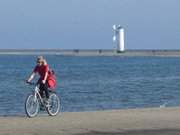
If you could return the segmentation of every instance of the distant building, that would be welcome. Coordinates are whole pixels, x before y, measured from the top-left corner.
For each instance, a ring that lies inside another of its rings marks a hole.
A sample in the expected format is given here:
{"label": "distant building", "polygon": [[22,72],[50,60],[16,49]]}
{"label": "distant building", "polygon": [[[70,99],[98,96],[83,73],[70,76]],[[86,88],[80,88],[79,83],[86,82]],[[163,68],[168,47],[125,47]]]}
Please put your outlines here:
{"label": "distant building", "polygon": [[118,25],[119,26],[113,25],[114,34],[113,41],[116,43],[117,47],[117,51],[118,53],[126,51],[125,50],[124,35],[124,28],[122,26]]}

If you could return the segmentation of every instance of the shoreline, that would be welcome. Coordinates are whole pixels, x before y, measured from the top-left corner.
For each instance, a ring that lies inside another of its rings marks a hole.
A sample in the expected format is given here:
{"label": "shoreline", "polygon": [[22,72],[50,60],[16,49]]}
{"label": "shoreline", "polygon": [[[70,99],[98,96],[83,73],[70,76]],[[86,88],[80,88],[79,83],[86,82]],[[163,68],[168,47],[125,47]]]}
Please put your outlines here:
{"label": "shoreline", "polygon": [[47,115],[43,116],[38,116],[34,118],[20,117],[0,117],[0,134],[17,135],[21,134],[36,135],[153,135],[151,134],[158,135],[170,135],[168,134],[179,135],[180,133],[180,116],[179,118],[180,107],[171,107],[167,108],[154,108],[138,109],[116,110],[103,111],[81,112],[66,112],[59,115],[55,117],[51,117]]}
{"label": "shoreline", "polygon": [[62,50],[58,49],[36,49],[38,50],[32,49],[24,49],[20,50],[10,49],[0,49],[0,55],[53,55],[70,56],[120,56],[125,57],[127,56],[132,57],[141,56],[141,57],[145,56],[170,57],[180,57],[180,50],[127,50],[124,52],[116,52],[116,50],[113,50],[97,49],[86,50],[80,49]]}

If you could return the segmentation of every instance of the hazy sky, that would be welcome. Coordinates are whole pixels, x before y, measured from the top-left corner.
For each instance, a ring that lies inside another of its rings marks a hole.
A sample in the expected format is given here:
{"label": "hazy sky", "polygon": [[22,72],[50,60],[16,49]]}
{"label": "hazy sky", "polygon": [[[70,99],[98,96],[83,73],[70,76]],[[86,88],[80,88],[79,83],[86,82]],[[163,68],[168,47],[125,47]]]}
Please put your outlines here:
{"label": "hazy sky", "polygon": [[83,49],[112,49],[113,45],[112,38],[113,34],[112,27],[113,24],[120,24],[125,27],[126,45],[126,49],[180,49],[180,0],[0,0],[0,48],[13,48],[20,49],[27,48],[31,49],[35,48],[74,49],[78,48]]}

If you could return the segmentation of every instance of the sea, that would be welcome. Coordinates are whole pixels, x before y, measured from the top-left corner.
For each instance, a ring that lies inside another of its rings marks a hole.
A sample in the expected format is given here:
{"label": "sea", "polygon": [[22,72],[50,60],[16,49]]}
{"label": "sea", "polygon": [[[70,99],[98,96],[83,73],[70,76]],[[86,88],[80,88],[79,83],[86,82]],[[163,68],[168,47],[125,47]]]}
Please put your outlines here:
{"label": "sea", "polygon": [[[162,107],[171,107],[180,106],[180,58],[176,57],[149,57],[107,56],[72,56],[50,55],[45,55],[46,58],[51,68],[55,71],[58,81],[58,85],[56,90],[61,100],[61,112],[97,111],[103,110],[139,108]],[[27,95],[32,92],[34,86],[29,86],[24,82],[28,78],[36,64],[37,55],[0,55],[0,116],[10,116],[25,115],[25,111],[24,106]],[[34,81],[35,83],[38,78],[38,74]]]}

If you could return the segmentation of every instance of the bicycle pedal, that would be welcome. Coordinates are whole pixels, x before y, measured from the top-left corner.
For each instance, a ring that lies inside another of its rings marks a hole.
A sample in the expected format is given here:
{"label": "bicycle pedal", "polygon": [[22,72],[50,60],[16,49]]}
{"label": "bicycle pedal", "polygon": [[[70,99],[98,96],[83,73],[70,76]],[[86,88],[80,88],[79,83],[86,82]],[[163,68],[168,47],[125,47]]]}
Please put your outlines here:
{"label": "bicycle pedal", "polygon": [[40,111],[45,111],[45,108],[42,104],[40,107]]}
{"label": "bicycle pedal", "polygon": [[46,107],[50,107],[50,104],[47,104]]}

